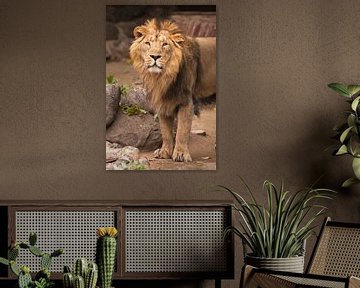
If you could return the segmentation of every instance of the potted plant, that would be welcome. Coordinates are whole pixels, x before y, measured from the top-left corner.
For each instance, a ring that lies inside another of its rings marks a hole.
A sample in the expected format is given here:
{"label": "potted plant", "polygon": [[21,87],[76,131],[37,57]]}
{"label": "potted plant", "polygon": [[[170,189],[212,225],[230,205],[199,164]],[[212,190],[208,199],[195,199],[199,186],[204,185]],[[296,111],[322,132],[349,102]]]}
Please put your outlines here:
{"label": "potted plant", "polygon": [[333,128],[337,132],[336,138],[338,138],[340,143],[336,149],[333,154],[338,156],[343,155],[350,155],[352,158],[352,166],[354,174],[354,177],[352,177],[343,182],[342,186],[345,187],[360,183],[360,109],[359,105],[360,97],[360,85],[346,85],[339,83],[332,83],[327,86],[339,94],[345,97],[347,101],[350,105],[350,109],[346,112],[347,116],[346,122],[342,123]]}
{"label": "potted plant", "polygon": [[[51,273],[50,270],[50,266],[54,257],[58,257],[64,253],[64,249],[58,249],[50,253],[45,253],[36,245],[37,241],[37,235],[34,233],[30,233],[29,239],[29,243],[22,242],[16,243],[12,243],[9,249],[8,254],[8,259],[0,257],[0,263],[5,265],[10,266],[11,271],[18,277],[18,288],[49,288],[54,286],[54,282],[50,280]],[[40,266],[41,270],[35,275],[34,279],[32,279],[31,272],[29,267],[25,265],[20,265],[16,262],[20,252],[20,249],[27,250],[35,256],[40,258]]]}
{"label": "potted plant", "polygon": [[294,193],[285,190],[282,182],[280,189],[267,180],[263,183],[267,196],[267,201],[266,205],[261,205],[256,199],[253,193],[242,179],[246,190],[252,201],[247,201],[240,194],[235,192],[231,189],[224,186],[219,186],[228,192],[234,197],[235,201],[233,207],[240,217],[239,227],[232,226],[226,229],[226,234],[232,232],[242,240],[244,247],[244,253],[245,263],[253,266],[272,270],[296,272],[302,273],[304,268],[304,250],[305,242],[314,231],[316,225],[315,220],[324,213],[326,207],[317,203],[320,199],[331,199],[331,195],[334,191],[326,189],[305,188]]}

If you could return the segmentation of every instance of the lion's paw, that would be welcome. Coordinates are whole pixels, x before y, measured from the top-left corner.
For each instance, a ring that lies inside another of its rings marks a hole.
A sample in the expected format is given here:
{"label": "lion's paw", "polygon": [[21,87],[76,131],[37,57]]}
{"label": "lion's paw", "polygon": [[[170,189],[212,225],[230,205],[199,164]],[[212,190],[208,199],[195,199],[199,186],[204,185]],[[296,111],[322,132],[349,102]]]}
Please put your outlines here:
{"label": "lion's paw", "polygon": [[171,154],[169,153],[168,149],[160,148],[162,149],[158,149],[154,151],[154,157],[156,158],[163,159],[167,159],[171,158]]}
{"label": "lion's paw", "polygon": [[172,154],[172,159],[177,162],[192,162],[192,159],[189,152],[179,149],[175,149],[173,155]]}

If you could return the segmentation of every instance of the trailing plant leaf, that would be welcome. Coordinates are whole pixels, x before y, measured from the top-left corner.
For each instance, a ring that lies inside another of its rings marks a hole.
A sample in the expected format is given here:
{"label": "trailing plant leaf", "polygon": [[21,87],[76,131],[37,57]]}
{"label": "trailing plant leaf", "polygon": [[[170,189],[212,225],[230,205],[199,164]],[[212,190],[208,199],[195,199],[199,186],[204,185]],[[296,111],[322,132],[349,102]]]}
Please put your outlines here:
{"label": "trailing plant leaf", "polygon": [[332,89],[341,95],[349,98],[351,97],[351,95],[347,88],[347,86],[340,83],[330,83],[332,84],[328,84],[328,87]]}
{"label": "trailing plant leaf", "polygon": [[357,108],[360,100],[360,96],[359,96],[355,98],[355,101],[354,99],[351,105],[352,110],[356,111]]}
{"label": "trailing plant leaf", "polygon": [[352,166],[354,173],[357,179],[360,179],[360,158],[354,157],[353,159]]}
{"label": "trailing plant leaf", "polygon": [[355,184],[359,184],[360,182],[360,180],[358,178],[354,177],[348,179],[342,183],[342,187],[347,188]]}
{"label": "trailing plant leaf", "polygon": [[[336,127],[334,129],[338,134],[334,136],[339,140],[341,144],[340,148],[333,154],[338,156],[342,155],[349,154],[354,157],[352,164],[353,172],[357,179],[360,179],[360,160],[356,160],[360,155],[360,126],[359,128],[360,120],[360,116],[358,112],[358,109],[360,101],[360,85],[354,84],[350,85],[346,85],[339,83],[332,83],[327,86],[332,89],[341,95],[348,97],[347,101],[351,107],[351,111],[347,117],[347,121],[343,124]],[[348,187],[352,185],[360,183],[359,181],[354,180],[354,176],[345,181],[342,185],[342,187]]]}
{"label": "trailing plant leaf", "polygon": [[348,127],[341,135],[340,138],[340,142],[343,143],[344,143],[344,142],[346,139],[350,131],[352,130],[353,126]]}
{"label": "trailing plant leaf", "polygon": [[336,155],[341,155],[348,154],[348,150],[346,146],[347,145],[342,145],[338,150],[336,153]]}
{"label": "trailing plant leaf", "polygon": [[359,92],[360,94],[360,85],[348,85],[347,88],[348,91],[351,96],[356,96]]}

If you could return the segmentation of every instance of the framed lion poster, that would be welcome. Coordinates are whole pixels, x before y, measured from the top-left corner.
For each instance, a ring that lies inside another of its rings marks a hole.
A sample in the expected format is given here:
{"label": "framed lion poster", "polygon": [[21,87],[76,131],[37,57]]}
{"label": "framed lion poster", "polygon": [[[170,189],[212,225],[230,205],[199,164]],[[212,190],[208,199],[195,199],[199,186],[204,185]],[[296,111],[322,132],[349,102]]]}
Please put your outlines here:
{"label": "framed lion poster", "polygon": [[107,5],[106,10],[106,157],[106,170],[216,170],[216,5],[210,5]]}

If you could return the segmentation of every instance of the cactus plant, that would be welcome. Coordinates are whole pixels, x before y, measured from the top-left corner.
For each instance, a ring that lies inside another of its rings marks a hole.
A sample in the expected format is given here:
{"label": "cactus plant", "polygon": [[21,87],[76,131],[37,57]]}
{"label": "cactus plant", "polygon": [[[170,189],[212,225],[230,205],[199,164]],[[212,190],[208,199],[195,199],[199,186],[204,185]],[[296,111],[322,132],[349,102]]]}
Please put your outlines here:
{"label": "cactus plant", "polygon": [[95,288],[97,283],[98,275],[98,268],[96,264],[91,262],[89,264],[86,258],[77,258],[74,264],[74,272],[72,273],[69,266],[64,266],[63,280],[63,284],[64,288]]}
{"label": "cactus plant", "polygon": [[95,288],[96,286],[97,281],[98,277],[98,267],[96,263],[89,263],[87,273],[86,271],[85,284],[85,288]]}
{"label": "cactus plant", "polygon": [[78,275],[74,277],[73,286],[75,288],[85,288],[85,285],[83,277],[79,275]]}
{"label": "cactus plant", "polygon": [[114,269],[116,254],[116,237],[118,232],[115,227],[102,227],[97,229],[97,234],[99,238],[97,240],[96,255],[96,259],[99,270],[99,282],[101,288],[110,288],[111,286],[112,276]]}
{"label": "cactus plant", "polygon": [[[58,249],[51,253],[52,254],[45,253],[39,248],[36,246],[37,236],[35,233],[30,233],[29,239],[29,243],[19,242],[21,243],[12,242],[8,252],[8,259],[0,257],[0,263],[5,265],[10,266],[11,271],[18,277],[18,288],[27,288],[31,287],[40,288],[47,288],[52,286],[53,282],[50,281],[50,273],[49,269],[51,264],[52,258],[60,256],[64,252],[63,249]],[[30,270],[28,266],[19,267],[16,262],[20,249],[28,250],[29,252],[38,257],[41,257],[41,270],[36,274],[34,282],[32,279],[30,274]]]}
{"label": "cactus plant", "polygon": [[30,274],[30,270],[27,266],[23,266],[21,269],[21,270],[18,277],[18,284],[19,288],[28,288],[32,282],[32,279]]}
{"label": "cactus plant", "polygon": [[74,272],[75,276],[81,276],[84,280],[85,278],[86,273],[88,266],[88,262],[86,258],[78,258],[75,262],[74,268]]}

